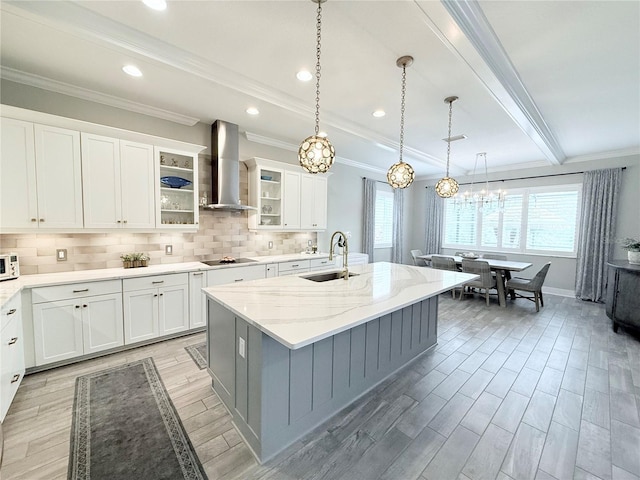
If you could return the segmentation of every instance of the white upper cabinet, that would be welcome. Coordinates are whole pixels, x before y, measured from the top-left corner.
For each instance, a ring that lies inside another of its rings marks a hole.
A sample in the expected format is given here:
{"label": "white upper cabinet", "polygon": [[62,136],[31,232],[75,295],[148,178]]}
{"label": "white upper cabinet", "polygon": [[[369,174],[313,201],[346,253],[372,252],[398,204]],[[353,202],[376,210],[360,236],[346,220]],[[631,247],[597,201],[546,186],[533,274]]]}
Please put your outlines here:
{"label": "white upper cabinet", "polygon": [[157,170],[156,219],[158,228],[185,229],[196,229],[199,222],[198,195],[198,159],[197,155],[181,151],[156,147],[155,151]]}
{"label": "white upper cabinet", "polygon": [[35,131],[36,173],[38,205],[38,220],[39,228],[66,229],[83,227],[80,132],[54,127],[35,124]]}
{"label": "white upper cabinet", "polygon": [[304,230],[322,230],[326,229],[327,223],[327,194],[328,184],[326,176],[301,174],[300,219],[300,227]]}
{"label": "white upper cabinet", "polygon": [[297,166],[259,158],[255,158],[246,161],[249,171],[249,204],[258,210],[249,213],[249,229],[256,230],[298,231],[325,230],[327,225],[327,202],[328,174],[310,175],[302,173]]}
{"label": "white upper cabinet", "polygon": [[38,215],[37,204],[34,128],[33,123],[6,118],[2,118],[0,126],[1,139],[0,172],[0,231],[13,228],[38,228],[37,219]]}
{"label": "white upper cabinet", "polygon": [[284,174],[284,188],[283,219],[283,225],[285,229],[295,229],[300,228],[301,203],[297,201],[292,201],[292,199],[300,198],[301,194],[301,174],[297,172],[285,171]]}
{"label": "white upper cabinet", "polygon": [[79,132],[12,119],[2,118],[1,133],[2,155],[0,161],[1,178],[0,207],[1,228],[3,232],[30,229],[69,229],[82,228],[82,193]]}
{"label": "white upper cabinet", "polygon": [[82,133],[82,166],[84,213],[84,228],[155,228],[154,189],[155,179],[153,157],[153,146],[86,133]]}

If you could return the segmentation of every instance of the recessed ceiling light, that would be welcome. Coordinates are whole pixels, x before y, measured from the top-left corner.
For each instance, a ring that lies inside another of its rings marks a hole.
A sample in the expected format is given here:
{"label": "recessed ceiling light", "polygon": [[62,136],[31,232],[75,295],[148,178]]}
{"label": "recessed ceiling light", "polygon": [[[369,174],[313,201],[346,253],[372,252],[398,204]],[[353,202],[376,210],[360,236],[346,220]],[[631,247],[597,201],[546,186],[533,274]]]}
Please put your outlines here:
{"label": "recessed ceiling light", "polygon": [[300,70],[296,75],[297,78],[301,81],[305,82],[310,81],[313,77],[311,73],[309,71],[305,70]]}
{"label": "recessed ceiling light", "polygon": [[258,109],[254,107],[250,107],[246,109],[246,113],[250,115],[257,115],[260,113]]}
{"label": "recessed ceiling light", "polygon": [[166,9],[167,5],[165,0],[143,0],[143,3],[150,8],[156,10],[161,11]]}
{"label": "recessed ceiling light", "polygon": [[131,76],[136,77],[140,77],[142,76],[142,72],[136,66],[132,65],[125,65],[122,69],[124,72]]}
{"label": "recessed ceiling light", "polygon": [[372,114],[374,117],[379,118],[384,117],[386,114],[387,113],[383,110],[377,110],[372,113]]}

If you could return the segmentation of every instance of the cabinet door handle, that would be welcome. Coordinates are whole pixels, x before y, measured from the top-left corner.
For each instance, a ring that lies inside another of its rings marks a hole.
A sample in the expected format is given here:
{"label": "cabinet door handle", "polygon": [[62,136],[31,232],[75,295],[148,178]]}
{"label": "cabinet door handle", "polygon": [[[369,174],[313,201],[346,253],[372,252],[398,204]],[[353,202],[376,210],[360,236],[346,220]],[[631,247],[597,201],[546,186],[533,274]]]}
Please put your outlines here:
{"label": "cabinet door handle", "polygon": [[8,343],[8,345],[12,345],[16,343],[18,339],[18,337],[12,337]]}
{"label": "cabinet door handle", "polygon": [[40,221],[41,222],[45,222],[45,219],[44,218],[40,218],[39,222]]}
{"label": "cabinet door handle", "polygon": [[80,305],[75,305],[75,308],[78,309],[80,308]]}
{"label": "cabinet door handle", "polygon": [[292,266],[291,264],[292,268],[296,268],[300,266],[297,264],[293,265]]}
{"label": "cabinet door handle", "polygon": [[12,378],[11,383],[13,383],[17,382],[20,378],[20,374],[15,374]]}
{"label": "cabinet door handle", "polygon": [[126,220],[125,220],[122,222],[126,224],[129,222]]}
{"label": "cabinet door handle", "polygon": [[87,304],[83,304],[83,308],[87,308],[89,306]]}
{"label": "cabinet door handle", "polygon": [[158,297],[158,294],[154,294],[154,297]]}
{"label": "cabinet door handle", "polygon": [[77,293],[88,292],[89,290],[87,287],[86,289],[74,290],[73,289],[73,293]]}
{"label": "cabinet door handle", "polygon": [[16,313],[14,312],[18,311],[14,308],[12,309],[10,309],[7,313],[7,315],[11,315]]}
{"label": "cabinet door handle", "polygon": [[239,278],[241,279],[235,279],[234,282],[242,282],[243,280],[243,278]]}
{"label": "cabinet door handle", "polygon": [[159,296],[163,296],[163,293],[160,293]]}
{"label": "cabinet door handle", "polygon": [[121,220],[117,220],[118,225],[120,222],[121,224]]}
{"label": "cabinet door handle", "polygon": [[31,218],[31,222],[37,222],[37,219],[35,218]]}
{"label": "cabinet door handle", "polygon": [[196,273],[191,274],[194,276],[202,276],[204,272],[200,272]]}
{"label": "cabinet door handle", "polygon": [[152,281],[152,284],[160,284],[164,283],[164,280],[159,280],[161,281]]}

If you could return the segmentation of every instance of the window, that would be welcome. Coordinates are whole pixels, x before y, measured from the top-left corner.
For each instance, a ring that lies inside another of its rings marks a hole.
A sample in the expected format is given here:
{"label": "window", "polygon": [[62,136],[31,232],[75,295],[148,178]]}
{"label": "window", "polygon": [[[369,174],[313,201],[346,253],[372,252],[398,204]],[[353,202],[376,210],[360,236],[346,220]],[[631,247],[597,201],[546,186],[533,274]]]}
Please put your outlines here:
{"label": "window", "polygon": [[393,212],[394,196],[392,192],[378,190],[376,192],[375,207],[375,227],[374,248],[392,248],[393,226]]}
{"label": "window", "polygon": [[453,199],[445,200],[445,212],[443,242],[444,248],[465,248],[470,249],[510,251],[525,253],[537,253],[574,255],[577,249],[579,211],[581,184],[513,190],[509,192],[502,207],[492,206],[477,208],[473,206],[457,205]]}

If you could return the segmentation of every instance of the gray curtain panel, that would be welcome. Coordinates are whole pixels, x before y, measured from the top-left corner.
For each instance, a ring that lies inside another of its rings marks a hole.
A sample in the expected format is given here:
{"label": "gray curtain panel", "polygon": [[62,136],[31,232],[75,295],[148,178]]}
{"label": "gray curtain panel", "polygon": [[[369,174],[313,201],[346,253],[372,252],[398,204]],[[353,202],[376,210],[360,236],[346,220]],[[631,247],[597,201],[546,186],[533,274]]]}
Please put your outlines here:
{"label": "gray curtain panel", "polygon": [[439,254],[441,249],[442,239],[444,211],[444,200],[436,194],[434,187],[426,187],[426,203],[425,234],[425,254]]}
{"label": "gray curtain panel", "polygon": [[392,262],[402,264],[403,262],[403,219],[404,197],[404,189],[394,189],[393,221]]}
{"label": "gray curtain panel", "polygon": [[374,244],[375,218],[376,181],[371,179],[363,178],[364,186],[363,213],[363,239],[362,252],[369,255],[370,262],[373,262]]}
{"label": "gray curtain panel", "polygon": [[606,283],[606,263],[610,257],[611,245],[610,241],[613,237],[617,212],[618,194],[620,188],[622,171],[620,168],[585,172],[583,179],[582,207],[576,267],[576,297],[585,300],[603,302],[605,297]]}

